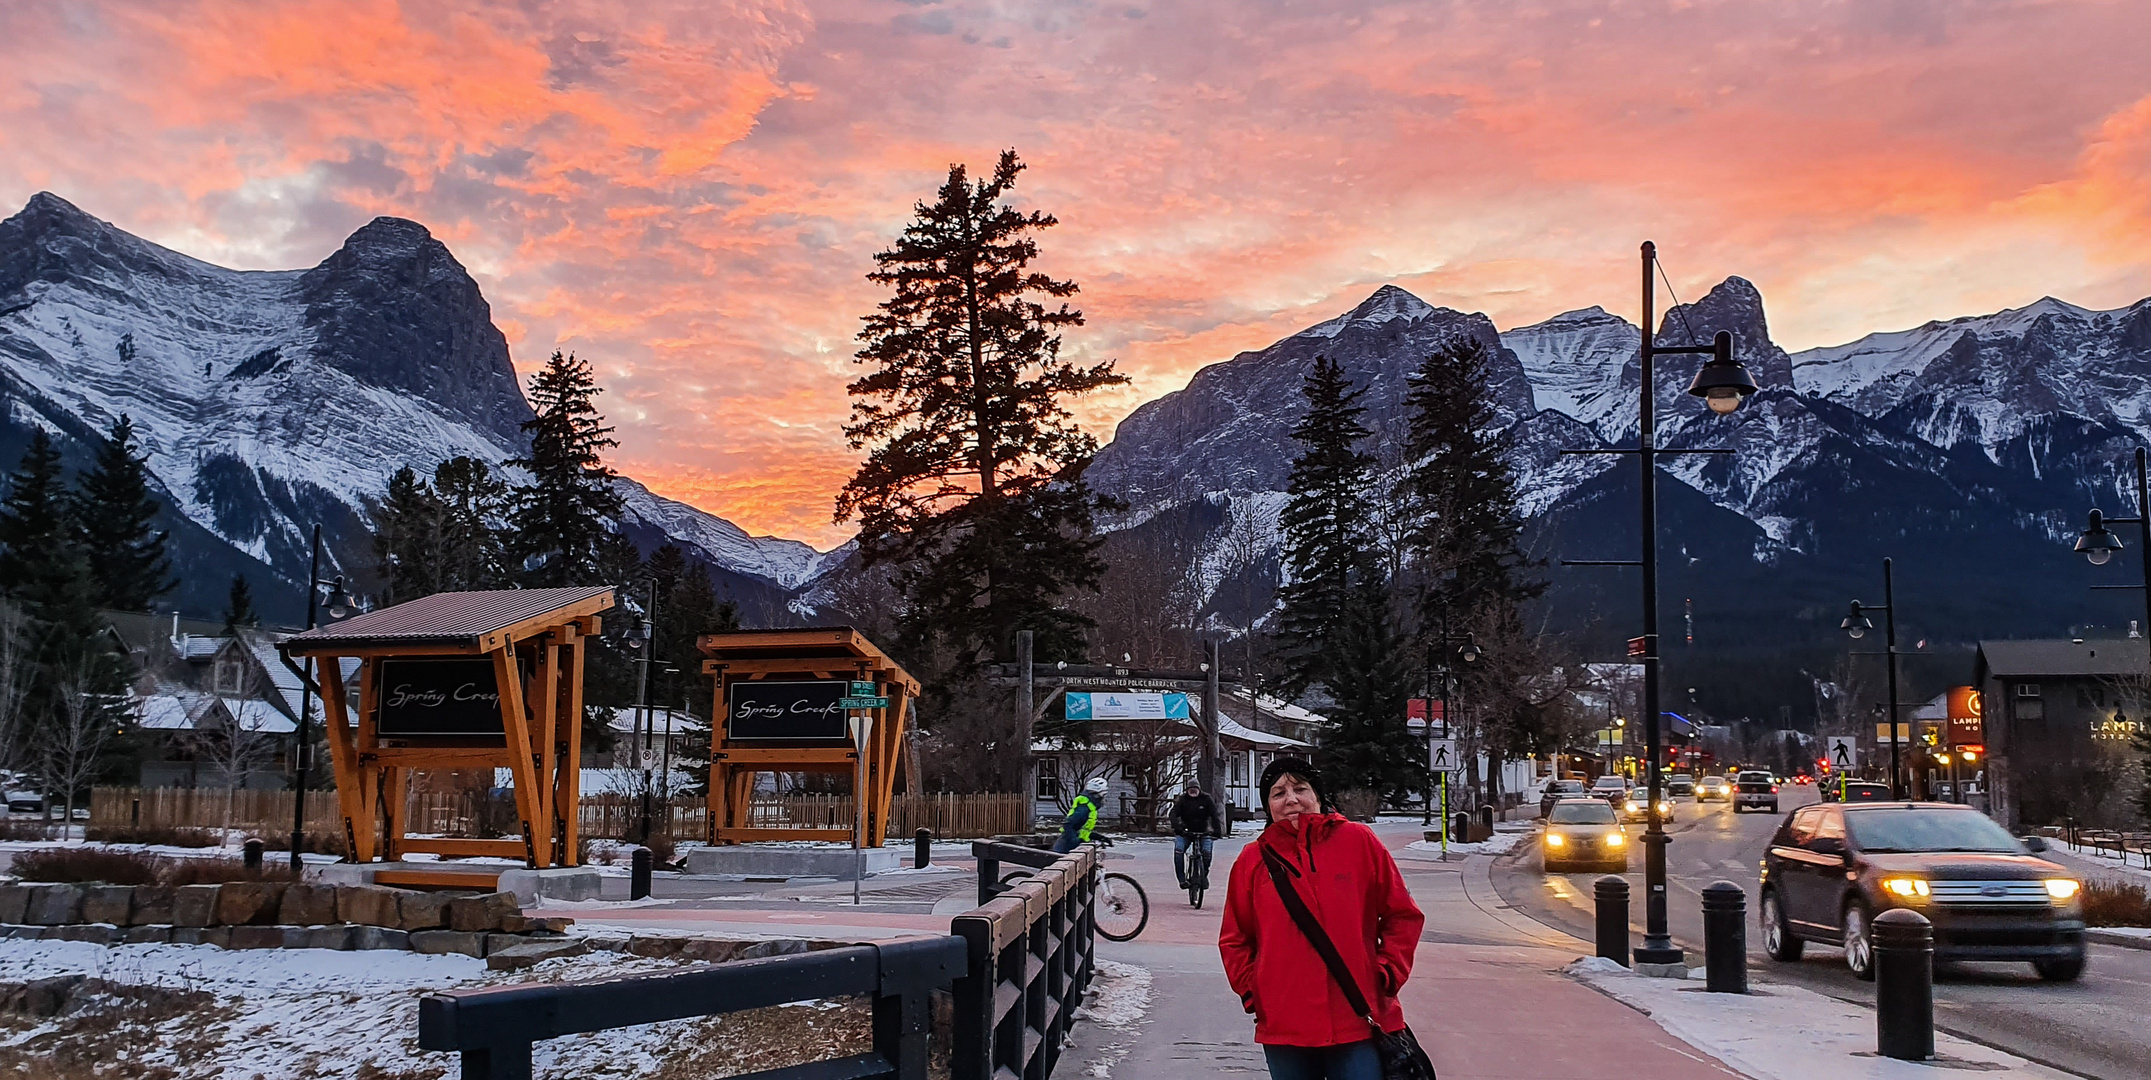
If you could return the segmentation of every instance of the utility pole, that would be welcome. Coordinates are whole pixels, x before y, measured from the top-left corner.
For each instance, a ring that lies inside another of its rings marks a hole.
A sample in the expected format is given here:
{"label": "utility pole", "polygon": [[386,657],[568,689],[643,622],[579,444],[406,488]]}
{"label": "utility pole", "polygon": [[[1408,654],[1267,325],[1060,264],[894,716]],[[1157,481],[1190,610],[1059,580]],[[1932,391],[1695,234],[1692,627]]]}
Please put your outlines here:
{"label": "utility pole", "polygon": [[1016,634],[1018,693],[1015,731],[1021,775],[1016,778],[1017,791],[1035,791],[1036,779],[1032,753],[1035,700],[1034,653],[1034,630],[1021,628]]}
{"label": "utility pole", "polygon": [[1202,725],[1204,741],[1200,766],[1203,790],[1221,810],[1220,835],[1229,835],[1231,820],[1229,806],[1224,797],[1221,775],[1222,754],[1219,712],[1221,646],[1214,637],[1204,641],[1204,664],[1205,682],[1202,698]]}

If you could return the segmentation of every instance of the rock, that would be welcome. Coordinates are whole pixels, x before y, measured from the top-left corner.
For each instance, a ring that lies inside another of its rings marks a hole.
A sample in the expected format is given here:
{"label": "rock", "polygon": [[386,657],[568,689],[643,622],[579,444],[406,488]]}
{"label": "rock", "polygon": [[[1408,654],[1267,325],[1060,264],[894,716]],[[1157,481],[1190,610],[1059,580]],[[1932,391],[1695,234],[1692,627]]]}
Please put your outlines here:
{"label": "rock", "polygon": [[40,884],[27,886],[28,894],[25,921],[34,925],[55,926],[80,922],[84,887],[77,884]]}
{"label": "rock", "polygon": [[60,940],[78,941],[104,945],[113,945],[119,943],[121,936],[120,928],[107,924],[85,924],[79,923],[58,928],[53,936]]}
{"label": "rock", "polygon": [[224,926],[267,925],[275,923],[280,902],[286,886],[283,882],[247,881],[225,883],[219,887],[216,921]]}
{"label": "rock", "polygon": [[279,949],[285,947],[285,934],[290,928],[272,925],[241,925],[228,928],[228,939],[226,947],[233,949]]}
{"label": "rock", "polygon": [[[229,949],[233,927],[205,927],[195,931],[198,936],[198,943]],[[175,941],[178,932],[175,927]]]}
{"label": "rock", "polygon": [[664,937],[635,935],[628,942],[624,951],[632,955],[663,959],[677,958],[689,943],[689,939],[681,937]]}
{"label": "rock", "polygon": [[584,955],[591,951],[587,942],[571,939],[516,940],[509,935],[495,935],[489,940],[486,961],[489,969],[507,971],[520,970],[555,957]]}
{"label": "rock", "polygon": [[174,923],[174,889],[161,886],[137,886],[134,890],[132,908],[128,924],[135,926],[156,925],[168,925]]}
{"label": "rock", "polygon": [[327,885],[291,884],[284,889],[275,920],[279,924],[295,926],[316,926],[338,923],[336,886]]}
{"label": "rock", "polygon": [[203,928],[217,925],[217,914],[221,885],[189,885],[177,887],[173,892],[173,915],[172,922],[176,927]]}
{"label": "rock", "polygon": [[84,890],[82,921],[89,923],[103,923],[118,926],[129,925],[133,900],[134,886],[90,885]]}
{"label": "rock", "polygon": [[68,975],[35,980],[23,984],[20,989],[0,1000],[0,1009],[42,1019],[57,1016],[66,1009],[76,991],[89,977],[84,975]]}
{"label": "rock", "polygon": [[542,917],[529,917],[518,915],[503,918],[501,932],[515,934],[528,934],[532,933],[551,934],[563,933],[574,923],[574,919],[560,916]]}
{"label": "rock", "polygon": [[449,897],[441,894],[412,891],[402,891],[397,894],[397,928],[410,932],[438,929],[447,925]]}
{"label": "rock", "polygon": [[597,932],[584,934],[581,939],[589,943],[594,950],[627,953],[635,939],[630,935],[618,933]]}
{"label": "rock", "polygon": [[386,887],[367,885],[334,885],[337,921],[373,927],[398,927],[398,891]]}
{"label": "rock", "polygon": [[412,932],[408,935],[412,951],[429,954],[459,954],[483,958],[485,945],[485,935],[476,933],[450,930],[426,930]]}
{"label": "rock", "polygon": [[411,948],[410,934],[398,929],[366,925],[354,926],[351,948],[358,950],[391,949],[406,950]]}
{"label": "rock", "polygon": [[138,925],[127,928],[123,937],[123,944],[141,944],[148,943],[155,944],[170,943],[175,928],[168,925]]}
{"label": "rock", "polygon": [[58,929],[54,927],[16,924],[4,928],[5,933],[0,935],[15,940],[42,940]]}
{"label": "rock", "polygon": [[506,918],[520,917],[520,908],[513,894],[496,892],[473,897],[459,897],[449,902],[449,927],[456,931],[480,933],[500,931]]}
{"label": "rock", "polygon": [[353,932],[356,928],[348,924],[296,927],[285,927],[284,948],[350,950],[353,946]]}
{"label": "rock", "polygon": [[24,924],[29,896],[27,887],[20,884],[0,884],[0,924]]}

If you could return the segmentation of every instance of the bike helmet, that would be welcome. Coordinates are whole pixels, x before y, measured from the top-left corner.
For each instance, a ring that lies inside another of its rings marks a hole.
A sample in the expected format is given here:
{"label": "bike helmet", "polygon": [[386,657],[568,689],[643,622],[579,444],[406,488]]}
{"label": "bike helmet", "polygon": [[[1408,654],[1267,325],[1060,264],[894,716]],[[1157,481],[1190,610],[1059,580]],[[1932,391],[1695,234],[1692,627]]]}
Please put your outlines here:
{"label": "bike helmet", "polygon": [[1094,777],[1086,783],[1084,789],[1085,793],[1093,796],[1106,794],[1109,787],[1107,780],[1101,777]]}

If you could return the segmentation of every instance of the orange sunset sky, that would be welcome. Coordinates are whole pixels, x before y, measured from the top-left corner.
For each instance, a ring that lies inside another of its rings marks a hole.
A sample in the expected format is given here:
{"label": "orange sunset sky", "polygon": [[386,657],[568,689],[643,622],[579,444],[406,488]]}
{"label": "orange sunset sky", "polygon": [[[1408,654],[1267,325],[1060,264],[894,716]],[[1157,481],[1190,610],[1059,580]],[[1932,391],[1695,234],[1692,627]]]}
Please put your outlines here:
{"label": "orange sunset sky", "polygon": [[524,371],[557,345],[596,363],[624,472],[757,531],[837,543],[830,501],[857,459],[839,435],[858,320],[879,297],[861,275],[954,161],[981,167],[1010,145],[1028,160],[1020,202],[1058,214],[1043,269],[1079,280],[1089,325],[1069,336],[1076,358],[1115,357],[1134,382],[1084,409],[1100,436],[1139,402],[1180,387],[1194,370],[1346,310],[1384,282],[1511,327],[1595,303],[1634,319],[1634,248],[1655,238],[1684,297],[1736,273],[1762,288],[1776,339],[1791,350],[2054,296],[2092,307],[2123,306],[2151,291],[2151,5],[2138,0],[1844,0],[1306,3],[1230,0],[454,3],[53,0],[0,5],[0,212],[46,188],[131,231],[209,261],[247,269],[311,266],[374,214],[404,215],[427,224],[478,277]]}

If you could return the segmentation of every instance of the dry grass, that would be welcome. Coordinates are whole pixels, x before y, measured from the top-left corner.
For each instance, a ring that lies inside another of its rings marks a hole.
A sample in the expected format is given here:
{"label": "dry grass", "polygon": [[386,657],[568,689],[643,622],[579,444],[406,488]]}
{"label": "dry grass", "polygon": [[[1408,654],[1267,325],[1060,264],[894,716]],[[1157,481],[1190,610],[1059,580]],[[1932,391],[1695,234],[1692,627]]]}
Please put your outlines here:
{"label": "dry grass", "polygon": [[114,826],[110,827],[93,827],[84,831],[87,840],[100,842],[167,846],[189,848],[204,848],[217,846],[220,842],[218,832],[208,829],[161,826]]}
{"label": "dry grass", "polygon": [[286,862],[266,861],[262,870],[252,872],[246,868],[242,859],[233,858],[188,859],[167,860],[161,883],[172,886],[196,885],[263,880],[270,881],[291,881],[297,879]]}
{"label": "dry grass", "polygon": [[294,880],[288,865],[280,862],[266,864],[262,871],[249,871],[239,858],[174,858],[88,847],[56,847],[32,849],[16,856],[10,871],[21,880],[39,882],[98,882],[117,885],[193,885],[259,880]]}
{"label": "dry grass", "polygon": [[2094,880],[2085,882],[2082,892],[2082,904],[2087,925],[2109,927],[2151,927],[2151,891],[2140,885],[2117,884]]}
{"label": "dry grass", "polygon": [[[144,1045],[167,1045],[172,1035],[162,1026],[183,1016],[196,1020],[183,1028],[194,1033],[172,1047],[182,1061],[211,1057],[220,1043],[207,1033],[218,1026],[200,1022],[228,1012],[209,993],[116,984],[93,978],[77,977],[0,985],[0,1030],[9,1030],[10,1037],[0,1041],[0,1077],[46,1080],[175,1080],[180,1074],[171,1068],[141,1064]],[[40,1028],[24,1039],[18,1033]]]}

